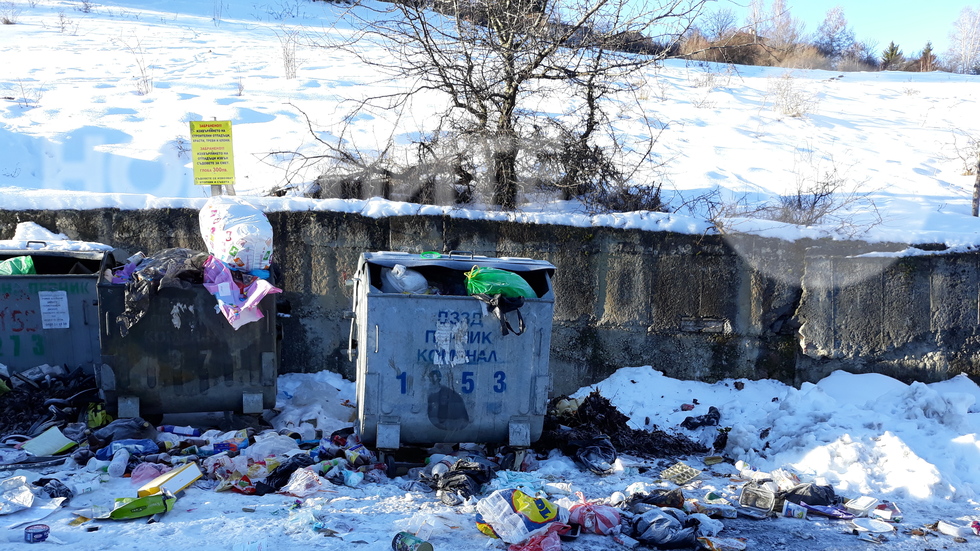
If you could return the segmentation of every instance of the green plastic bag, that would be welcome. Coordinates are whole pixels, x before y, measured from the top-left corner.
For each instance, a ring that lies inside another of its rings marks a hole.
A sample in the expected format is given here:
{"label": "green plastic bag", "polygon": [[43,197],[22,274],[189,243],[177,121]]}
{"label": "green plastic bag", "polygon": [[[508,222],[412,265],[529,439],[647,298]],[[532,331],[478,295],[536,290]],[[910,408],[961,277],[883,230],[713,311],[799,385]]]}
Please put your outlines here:
{"label": "green plastic bag", "polygon": [[0,262],[0,275],[27,275],[36,274],[32,258],[29,256],[18,256]]}
{"label": "green plastic bag", "polygon": [[506,297],[537,298],[537,295],[524,278],[513,272],[495,268],[474,266],[472,270],[465,273],[467,290],[470,295],[480,294],[495,295],[499,294]]}

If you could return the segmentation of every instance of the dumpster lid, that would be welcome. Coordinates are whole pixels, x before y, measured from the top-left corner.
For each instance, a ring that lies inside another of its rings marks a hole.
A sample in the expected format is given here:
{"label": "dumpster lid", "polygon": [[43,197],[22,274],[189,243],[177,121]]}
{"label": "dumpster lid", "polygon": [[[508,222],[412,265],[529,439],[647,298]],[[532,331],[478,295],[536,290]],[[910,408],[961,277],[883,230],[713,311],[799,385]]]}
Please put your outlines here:
{"label": "dumpster lid", "polygon": [[409,268],[423,266],[438,266],[467,271],[474,266],[491,267],[517,272],[526,272],[544,270],[553,273],[556,268],[552,263],[541,260],[513,257],[490,257],[477,255],[467,252],[454,251],[442,254],[438,253],[433,254],[427,253],[420,254],[388,251],[362,253],[363,260],[368,263],[391,268],[398,263]]}
{"label": "dumpster lid", "polygon": [[40,249],[30,248],[20,249],[6,248],[0,245],[0,257],[34,256],[61,257],[76,259],[101,260],[107,252],[106,250],[73,250],[51,249]]}

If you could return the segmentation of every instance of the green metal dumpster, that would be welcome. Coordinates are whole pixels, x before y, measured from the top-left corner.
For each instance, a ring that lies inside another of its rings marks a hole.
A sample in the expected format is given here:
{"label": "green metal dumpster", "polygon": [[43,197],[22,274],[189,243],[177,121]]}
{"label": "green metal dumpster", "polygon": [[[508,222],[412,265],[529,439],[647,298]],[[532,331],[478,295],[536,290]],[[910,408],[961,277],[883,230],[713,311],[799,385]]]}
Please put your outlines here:
{"label": "green metal dumpster", "polygon": [[[42,364],[65,365],[72,369],[83,366],[90,374],[94,365],[100,361],[97,282],[99,269],[106,251],[78,251],[46,250],[44,242],[28,242],[28,249],[0,250],[0,261],[22,256],[31,256],[37,274],[0,276],[0,364],[6,365],[12,375]],[[40,248],[30,248],[33,243]]]}

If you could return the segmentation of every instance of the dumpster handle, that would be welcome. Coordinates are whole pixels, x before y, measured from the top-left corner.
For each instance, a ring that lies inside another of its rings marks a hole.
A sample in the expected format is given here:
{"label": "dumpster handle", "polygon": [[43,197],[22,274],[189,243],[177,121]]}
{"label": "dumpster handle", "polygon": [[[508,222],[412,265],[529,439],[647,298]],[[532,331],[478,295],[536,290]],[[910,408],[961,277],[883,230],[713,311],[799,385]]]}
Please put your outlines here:
{"label": "dumpster handle", "polygon": [[37,240],[28,240],[25,247],[29,249],[31,244],[33,243],[38,244],[40,244],[42,248],[44,248],[48,245],[45,241]]}
{"label": "dumpster handle", "polygon": [[375,344],[375,353],[378,353],[379,349],[379,335],[380,337],[379,330],[379,326],[377,323],[375,326],[376,331]]}
{"label": "dumpster handle", "polygon": [[465,254],[469,254],[469,260],[473,260],[475,254],[471,251],[451,251],[447,254],[449,254],[449,258],[452,259],[453,255],[457,254],[461,256]]}
{"label": "dumpster handle", "polygon": [[348,344],[348,361],[353,362],[354,360],[354,354],[353,350],[354,346],[354,333],[356,320],[357,306],[357,301],[359,290],[360,278],[352,278],[354,286],[352,304],[352,311],[354,315],[351,319]]}
{"label": "dumpster handle", "polygon": [[352,318],[350,324],[350,328],[349,335],[347,356],[349,361],[353,362],[353,337],[355,324],[355,320],[356,319]]}

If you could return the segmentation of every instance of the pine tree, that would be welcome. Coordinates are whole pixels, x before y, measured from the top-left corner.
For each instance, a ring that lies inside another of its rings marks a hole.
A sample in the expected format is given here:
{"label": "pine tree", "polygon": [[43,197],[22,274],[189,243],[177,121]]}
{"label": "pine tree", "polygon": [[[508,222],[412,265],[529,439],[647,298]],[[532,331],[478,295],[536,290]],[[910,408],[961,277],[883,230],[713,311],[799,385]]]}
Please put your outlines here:
{"label": "pine tree", "polygon": [[932,42],[930,40],[925,46],[920,56],[919,63],[919,70],[923,72],[929,72],[935,70],[937,61],[937,59],[933,52]]}
{"label": "pine tree", "polygon": [[904,56],[898,45],[891,41],[888,48],[883,51],[881,59],[881,70],[891,70],[899,68],[904,60]]}

